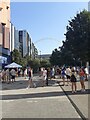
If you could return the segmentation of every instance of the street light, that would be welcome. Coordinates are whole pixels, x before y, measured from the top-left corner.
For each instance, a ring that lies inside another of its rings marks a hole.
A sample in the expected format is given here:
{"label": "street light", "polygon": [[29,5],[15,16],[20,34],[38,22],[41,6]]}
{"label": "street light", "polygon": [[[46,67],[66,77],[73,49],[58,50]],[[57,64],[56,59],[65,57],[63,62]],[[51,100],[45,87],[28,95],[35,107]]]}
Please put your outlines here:
{"label": "street light", "polygon": [[40,63],[41,61],[41,50],[40,52]]}

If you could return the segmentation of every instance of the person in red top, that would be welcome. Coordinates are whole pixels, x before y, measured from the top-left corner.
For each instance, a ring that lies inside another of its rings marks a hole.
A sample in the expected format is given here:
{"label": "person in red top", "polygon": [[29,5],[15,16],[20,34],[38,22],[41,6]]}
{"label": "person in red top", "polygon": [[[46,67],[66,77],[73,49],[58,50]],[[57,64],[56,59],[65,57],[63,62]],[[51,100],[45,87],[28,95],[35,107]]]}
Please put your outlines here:
{"label": "person in red top", "polygon": [[85,83],[84,85],[85,79],[85,73],[83,69],[84,68],[81,68],[79,73],[80,77],[81,89],[81,91],[85,91]]}

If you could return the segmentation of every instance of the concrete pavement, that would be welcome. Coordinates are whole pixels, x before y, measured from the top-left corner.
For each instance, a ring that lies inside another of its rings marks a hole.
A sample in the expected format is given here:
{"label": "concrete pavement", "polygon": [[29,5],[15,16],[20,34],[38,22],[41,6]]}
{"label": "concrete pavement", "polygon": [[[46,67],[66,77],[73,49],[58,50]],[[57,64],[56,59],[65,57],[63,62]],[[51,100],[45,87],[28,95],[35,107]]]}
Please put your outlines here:
{"label": "concrete pavement", "polygon": [[[80,118],[80,114],[81,112],[82,117],[88,118],[88,98],[89,92],[87,91],[83,93],[80,92],[80,85],[78,81],[77,85],[78,83],[78,91],[76,94],[72,94],[71,91],[71,86],[62,86],[60,82],[60,87],[57,83],[57,81],[61,81],[60,79],[56,79],[49,81],[49,86],[43,87],[41,87],[40,82],[36,77],[33,82],[37,83],[38,88],[34,88],[26,89],[27,85],[27,80],[26,80],[22,77],[18,78],[17,78],[15,83],[8,84],[4,83],[3,82],[2,89],[0,92],[2,95],[3,102],[2,103],[2,116],[5,117],[9,118],[13,116],[16,117],[22,118],[22,117],[26,118],[25,117],[41,118],[45,118],[46,116],[49,118]],[[32,115],[27,112],[25,115],[25,111],[26,111],[28,107],[26,107],[28,102],[30,104],[29,108],[32,108]],[[21,116],[17,111],[16,113],[16,108],[17,108],[22,112]],[[88,82],[85,82],[86,88],[88,91]],[[22,107],[18,107],[20,104],[21,102],[23,105]],[[11,116],[10,112],[13,111],[12,115]],[[6,109],[8,106],[8,112]],[[33,113],[34,111],[36,111],[34,115]],[[61,114],[64,113],[65,113],[65,115]],[[52,109],[48,109],[48,107],[50,108]],[[37,106],[40,105],[40,107]],[[52,106],[55,105],[55,107]],[[77,109],[75,108],[76,106],[77,108]],[[45,109],[45,110],[43,109],[44,107]],[[79,111],[76,110],[79,109]],[[75,104],[74,106],[72,105]],[[33,107],[32,105],[33,103]]]}
{"label": "concrete pavement", "polygon": [[77,93],[72,93],[71,90],[71,84],[70,84],[67,86],[68,85],[64,86],[62,84],[62,80],[60,79],[58,79],[58,82],[61,88],[64,92],[72,104],[76,110],[80,115],[81,117],[85,119],[85,118],[89,118],[90,120],[89,116],[88,112],[89,114],[89,98],[90,92],[89,85],[88,81],[85,81],[85,87],[86,91],[85,92],[81,92],[81,88],[80,81],[77,82]]}

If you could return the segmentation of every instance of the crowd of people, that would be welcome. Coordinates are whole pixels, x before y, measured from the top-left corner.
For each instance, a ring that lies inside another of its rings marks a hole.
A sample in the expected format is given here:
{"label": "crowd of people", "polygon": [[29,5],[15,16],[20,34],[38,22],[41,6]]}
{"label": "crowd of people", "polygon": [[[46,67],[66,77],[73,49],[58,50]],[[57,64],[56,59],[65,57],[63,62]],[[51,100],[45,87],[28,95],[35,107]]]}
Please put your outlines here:
{"label": "crowd of people", "polygon": [[[47,68],[41,67],[39,70],[38,76],[40,77],[42,86],[43,87],[47,85],[48,85],[48,80],[55,79],[58,74],[60,78],[60,81],[61,79],[63,83],[62,85],[64,86],[71,85],[72,93],[76,93],[77,91],[77,81],[80,81],[81,88],[81,92],[82,90],[84,93],[85,89],[85,80],[88,80],[89,76],[89,70],[88,70],[86,66],[86,68],[82,67],[57,67]],[[4,82],[8,83],[15,82],[15,78],[17,75],[18,73],[18,76],[21,76],[21,71],[23,70],[18,69],[18,72],[17,69],[4,69],[6,70],[2,69],[4,70],[0,71],[0,81],[2,81],[2,83],[6,83]],[[23,75],[24,77],[28,79],[28,84],[27,89],[31,87],[36,87],[36,85],[33,81],[33,69],[29,67],[25,69],[24,68]]]}
{"label": "crowd of people", "polygon": [[77,91],[77,81],[80,81],[81,87],[81,91],[84,92],[85,90],[85,81],[89,79],[89,71],[87,67],[83,68],[85,67],[64,67],[62,68],[58,68],[59,73],[60,77],[63,81],[63,85],[65,86],[66,85],[71,85],[72,93],[76,93]]}
{"label": "crowd of people", "polygon": [[10,83],[15,82],[16,72],[16,70],[14,69],[2,69],[4,70],[0,71],[0,81],[2,81],[2,83]]}
{"label": "crowd of people", "polygon": [[[75,68],[77,67],[64,67],[60,68],[54,67],[45,69],[44,67],[40,68],[39,75],[39,76],[41,80],[42,87],[46,86],[47,84],[48,86],[48,80],[55,79],[55,76],[58,75],[59,75],[60,79],[60,81],[61,79],[63,83],[62,85],[64,86],[71,85],[72,93],[76,93],[77,91],[77,81],[80,81],[81,89],[82,92],[86,91],[85,90],[85,83],[84,83],[87,79],[88,81],[89,75],[89,70],[88,72],[87,68],[79,67]],[[26,69],[24,73],[26,79],[26,76],[30,77],[29,78],[28,83],[28,87],[26,88],[35,87],[36,87],[35,83],[33,83],[33,71],[30,67],[27,71]],[[26,72],[28,72],[28,76],[27,74]]]}

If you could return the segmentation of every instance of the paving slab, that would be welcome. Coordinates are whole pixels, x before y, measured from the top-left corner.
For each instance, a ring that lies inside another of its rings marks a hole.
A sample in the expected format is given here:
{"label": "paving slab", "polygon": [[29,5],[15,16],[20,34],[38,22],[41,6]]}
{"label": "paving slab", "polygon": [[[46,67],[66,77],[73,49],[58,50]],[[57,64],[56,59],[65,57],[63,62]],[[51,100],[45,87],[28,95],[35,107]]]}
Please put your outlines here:
{"label": "paving slab", "polygon": [[[79,114],[77,112],[70,102],[69,100],[63,91],[60,87],[56,82],[56,80],[53,80],[49,81],[49,86],[43,87],[41,87],[38,83],[38,87],[36,88],[34,88],[26,89],[27,85],[27,80],[26,80],[22,78],[18,78],[15,83],[7,84],[3,84],[2,86],[2,90],[0,91],[2,96],[2,117],[5,118],[40,118],[80,118]],[[35,82],[38,82],[36,79]]]}
{"label": "paving slab", "polygon": [[[88,81],[85,81],[86,92],[85,90],[85,92],[81,92],[81,86],[79,80],[77,83],[77,93],[72,93],[71,90],[71,84],[67,86],[68,85],[64,86],[63,87],[62,82],[59,83],[59,84],[62,89],[70,99],[72,101],[70,102],[74,102],[73,103],[80,111],[82,115],[86,118],[88,118],[89,114],[88,115],[89,111],[89,105],[88,107],[89,103],[89,97],[90,91],[88,85]],[[57,81],[62,81],[63,80],[59,80]]]}

